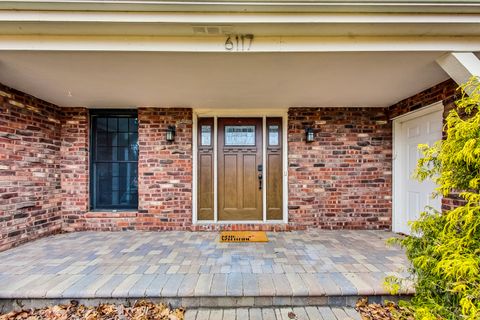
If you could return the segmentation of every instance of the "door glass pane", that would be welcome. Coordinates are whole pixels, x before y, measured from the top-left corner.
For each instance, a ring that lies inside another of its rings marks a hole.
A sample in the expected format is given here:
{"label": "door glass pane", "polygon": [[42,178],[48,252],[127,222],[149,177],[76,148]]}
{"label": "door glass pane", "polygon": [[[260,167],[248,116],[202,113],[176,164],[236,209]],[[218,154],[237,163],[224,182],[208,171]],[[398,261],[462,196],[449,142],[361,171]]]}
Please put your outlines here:
{"label": "door glass pane", "polygon": [[98,147],[96,151],[97,151],[95,155],[94,155],[97,161],[111,161],[115,159],[116,158],[116,154],[112,154],[116,152],[116,148],[110,147]]}
{"label": "door glass pane", "polygon": [[279,126],[277,125],[270,125],[268,131],[268,138],[269,144],[270,146],[274,146],[279,144]]}
{"label": "door glass pane", "polygon": [[112,202],[112,167],[110,163],[100,163],[96,165],[97,185],[102,187],[97,188],[96,193],[97,205],[101,206],[110,205]]}
{"label": "door glass pane", "polygon": [[118,131],[121,132],[128,132],[128,127],[129,119],[127,118],[119,118],[118,121]]}
{"label": "door glass pane", "polygon": [[250,126],[225,126],[225,145],[233,145],[237,146],[250,145],[255,145],[255,126],[254,125]]}
{"label": "door glass pane", "polygon": [[132,132],[137,132],[138,130],[138,119],[136,118],[130,118],[129,121],[129,131]]}
{"label": "door glass pane", "polygon": [[204,146],[210,146],[211,144],[211,126],[209,125],[202,125],[201,128],[201,145]]}
{"label": "door glass pane", "polygon": [[127,133],[119,133],[117,139],[118,139],[117,144],[119,146],[123,147],[128,146],[128,142],[129,134]]}
{"label": "door glass pane", "polygon": [[102,132],[107,131],[107,118],[97,118],[97,122],[96,120],[97,125],[96,127],[98,132]]}
{"label": "door glass pane", "polygon": [[133,161],[138,161],[138,154],[139,150],[138,141],[138,133],[130,133],[129,140],[129,156],[128,160]]}
{"label": "door glass pane", "polygon": [[97,146],[107,146],[109,145],[108,140],[108,136],[107,134],[103,132],[99,132],[98,134],[97,132]]}
{"label": "door glass pane", "polygon": [[129,148],[127,147],[118,147],[117,150],[117,160],[121,161],[125,161],[129,160],[129,156],[128,154]]}
{"label": "door glass pane", "polygon": [[118,128],[117,127],[118,119],[116,118],[108,118],[108,131],[111,132],[116,132]]}
{"label": "door glass pane", "polygon": [[108,139],[107,141],[109,146],[117,146],[117,133],[115,132],[113,132],[108,134]]}

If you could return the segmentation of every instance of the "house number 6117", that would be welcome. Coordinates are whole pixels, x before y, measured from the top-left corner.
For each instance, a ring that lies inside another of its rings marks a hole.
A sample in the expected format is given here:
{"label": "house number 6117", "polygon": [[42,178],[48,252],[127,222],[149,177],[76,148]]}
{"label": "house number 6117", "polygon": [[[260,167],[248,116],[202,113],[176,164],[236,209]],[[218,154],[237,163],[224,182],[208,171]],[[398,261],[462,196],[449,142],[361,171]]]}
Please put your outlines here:
{"label": "house number 6117", "polygon": [[249,51],[251,47],[254,38],[254,34],[238,34],[236,35],[228,35],[225,42],[225,49],[228,51]]}

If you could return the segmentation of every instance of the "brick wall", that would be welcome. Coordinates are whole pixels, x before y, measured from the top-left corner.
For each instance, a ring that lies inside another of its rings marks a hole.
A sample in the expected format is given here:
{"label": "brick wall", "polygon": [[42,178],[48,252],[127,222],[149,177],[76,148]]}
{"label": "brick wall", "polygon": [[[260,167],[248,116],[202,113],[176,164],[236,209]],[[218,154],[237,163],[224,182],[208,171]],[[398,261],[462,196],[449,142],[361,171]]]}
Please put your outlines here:
{"label": "brick wall", "polygon": [[[192,217],[192,110],[185,108],[159,109],[153,108],[140,108],[138,111],[139,127],[139,214],[138,229],[153,230],[163,229],[167,230],[178,229],[183,229],[191,225]],[[175,141],[171,143],[166,141],[166,132],[168,125],[176,124],[176,132]]]}
{"label": "brick wall", "polygon": [[[392,145],[392,118],[412,111],[442,100],[445,106],[444,117],[454,107],[456,84],[453,80],[449,79],[384,109],[364,108],[290,108],[289,113],[288,141],[289,151],[289,223],[294,229],[313,227],[333,229],[345,228],[350,229],[391,229]],[[455,194],[442,200],[442,206],[444,210],[450,209],[462,202]],[[306,144],[304,126],[313,127],[315,134],[315,142]]]}
{"label": "brick wall", "polygon": [[453,102],[455,93],[457,86],[453,80],[449,79],[432,87],[418,93],[410,97],[400,101],[388,108],[388,114],[390,119],[394,118],[398,116],[432,104],[440,101],[444,101],[445,106],[445,112],[448,112],[454,106]]}
{"label": "brick wall", "polygon": [[[384,109],[372,108],[290,108],[288,126],[289,204],[289,223],[299,228],[316,227],[332,229],[388,229],[391,225],[391,191],[392,129]],[[306,126],[313,128],[315,136],[315,142],[306,143],[304,130]]]}
{"label": "brick wall", "polygon": [[[288,132],[289,198],[289,225],[252,225],[192,226],[192,110],[187,108],[142,108],[138,109],[139,125],[139,210],[135,212],[89,212],[89,114],[86,108],[62,108],[10,88],[0,85],[0,180],[0,250],[46,235],[61,231],[100,230],[192,230],[246,229],[285,230],[314,227],[334,229],[387,229],[391,227],[391,179],[392,135],[391,118],[443,99],[446,113],[453,107],[455,84],[451,79],[386,108],[293,108],[289,110]],[[174,143],[167,143],[165,137],[167,125],[177,125],[177,135]],[[312,126],[316,139],[313,143],[305,143],[304,126]],[[458,204],[460,200],[453,196],[442,200],[446,210]]]}
{"label": "brick wall", "polygon": [[60,231],[62,226],[61,213],[61,206],[62,198],[60,173],[59,175],[61,139],[60,135],[61,129],[61,114],[58,107],[36,98],[0,84],[0,223],[0,251],[33,239]]}

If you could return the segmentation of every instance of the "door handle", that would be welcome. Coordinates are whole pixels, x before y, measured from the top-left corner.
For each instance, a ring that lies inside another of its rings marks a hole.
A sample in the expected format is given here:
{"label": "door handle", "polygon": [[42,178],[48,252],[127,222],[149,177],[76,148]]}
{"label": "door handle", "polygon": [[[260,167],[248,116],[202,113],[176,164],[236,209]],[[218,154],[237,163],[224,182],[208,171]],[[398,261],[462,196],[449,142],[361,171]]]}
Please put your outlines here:
{"label": "door handle", "polygon": [[259,184],[259,190],[262,190],[262,179],[263,177],[261,173],[258,174]]}

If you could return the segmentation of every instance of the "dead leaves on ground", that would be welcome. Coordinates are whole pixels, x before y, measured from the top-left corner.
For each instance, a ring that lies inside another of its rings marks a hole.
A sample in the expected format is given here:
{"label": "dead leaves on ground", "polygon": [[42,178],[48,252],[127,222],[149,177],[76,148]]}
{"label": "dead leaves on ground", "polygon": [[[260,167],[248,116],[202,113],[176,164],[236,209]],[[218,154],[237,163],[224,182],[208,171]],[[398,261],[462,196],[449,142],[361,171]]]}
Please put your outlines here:
{"label": "dead leaves on ground", "polygon": [[6,314],[0,315],[0,320],[93,320],[184,320],[184,316],[185,310],[181,308],[173,309],[162,303],[158,304],[142,300],[135,302],[134,306],[129,306],[110,304],[102,304],[92,307],[78,304],[78,302],[74,301],[67,305],[56,305],[40,309],[31,310],[13,311]]}
{"label": "dead leaves on ground", "polygon": [[[97,306],[90,306],[80,305],[75,300],[66,305],[56,305],[34,310],[13,311],[6,314],[0,314],[0,320],[184,320],[185,309],[180,308],[174,309],[162,303],[158,304],[143,300],[135,302],[133,306],[126,306],[119,304],[101,304]],[[387,302],[383,305],[375,303],[368,303],[368,299],[360,299],[356,305],[356,310],[360,313],[362,320],[415,320],[411,311],[392,302]],[[289,319],[297,319],[296,314],[291,311],[288,315]]]}
{"label": "dead leaves on ground", "polygon": [[375,303],[368,303],[368,299],[364,298],[359,300],[356,305],[356,310],[360,313],[362,320],[414,320],[414,316],[412,312],[406,308],[398,306],[398,305],[392,302],[387,302],[383,305]]}

